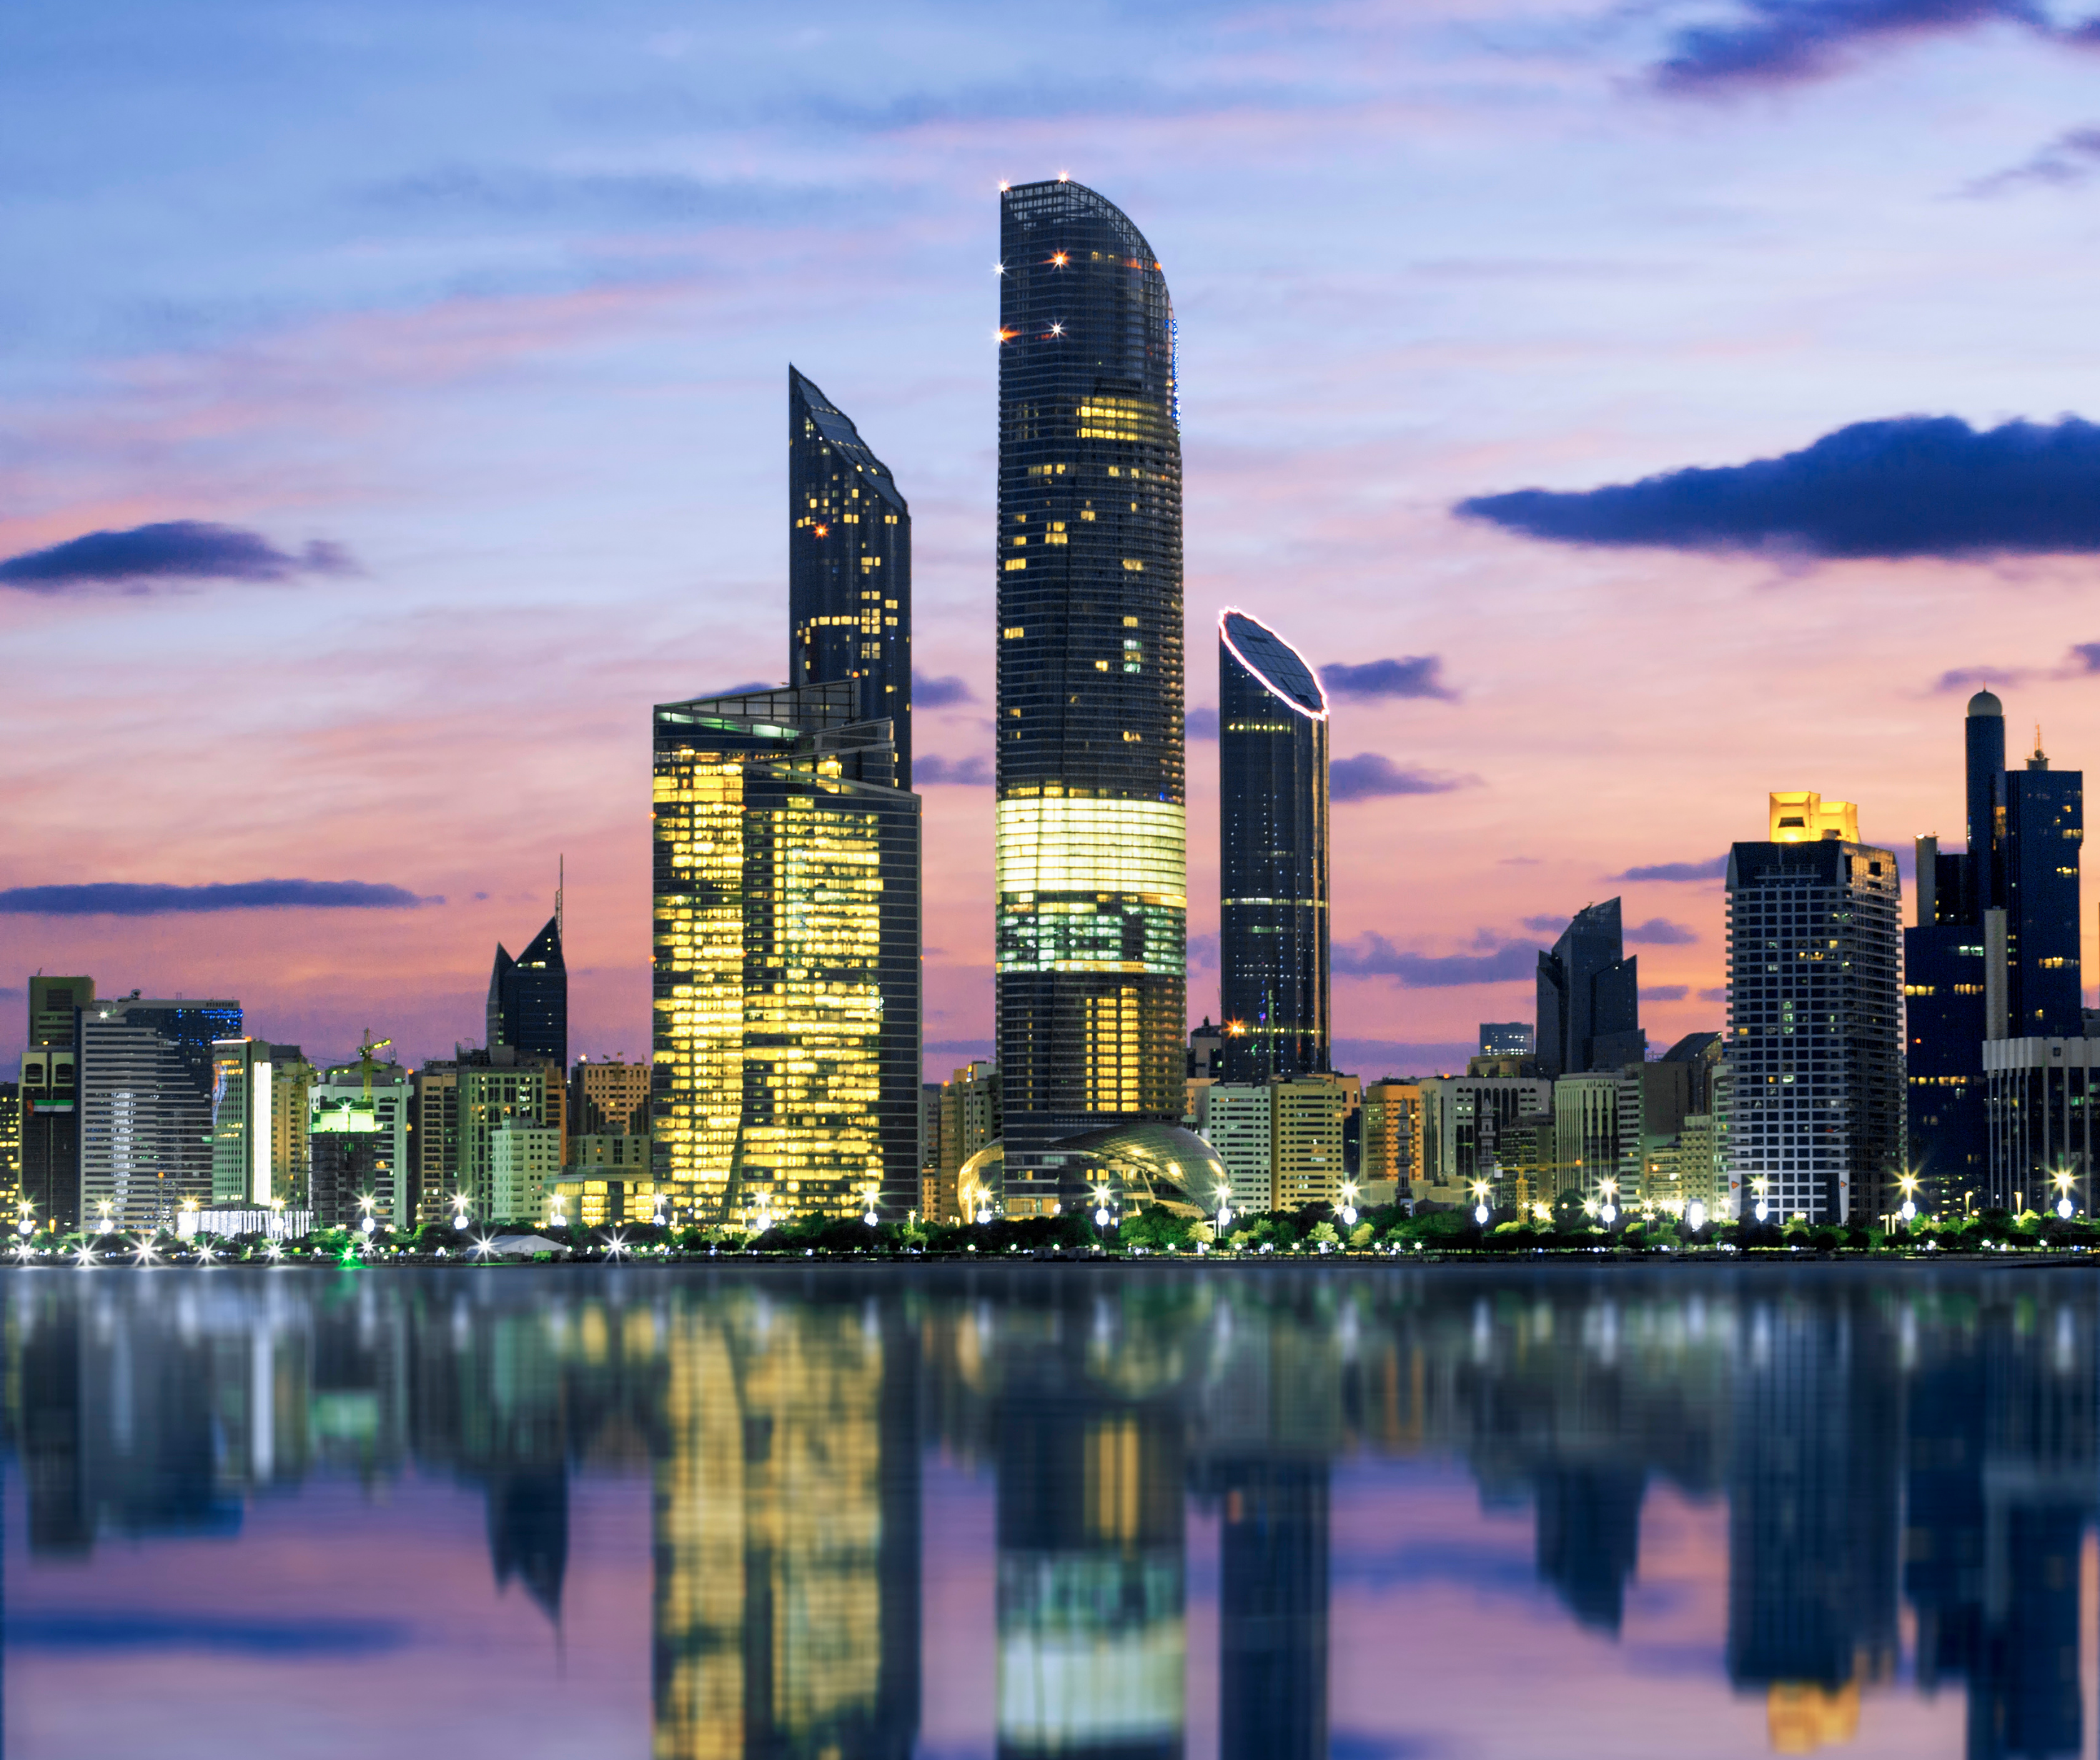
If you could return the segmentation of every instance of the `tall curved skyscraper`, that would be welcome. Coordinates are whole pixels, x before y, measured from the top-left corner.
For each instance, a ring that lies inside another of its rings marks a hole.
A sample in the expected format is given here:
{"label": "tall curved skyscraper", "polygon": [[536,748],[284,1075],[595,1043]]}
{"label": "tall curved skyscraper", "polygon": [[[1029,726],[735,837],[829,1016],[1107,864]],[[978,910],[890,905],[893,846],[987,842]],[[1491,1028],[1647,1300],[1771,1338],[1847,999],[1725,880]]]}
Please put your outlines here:
{"label": "tall curved skyscraper", "polygon": [[1220,616],[1220,965],[1224,1080],[1246,1084],[1326,1071],[1329,1068],[1330,980],[1328,704],[1312,669],[1282,638],[1244,612],[1228,609]]}
{"label": "tall curved skyscraper", "polygon": [[911,788],[911,524],[909,509],[893,474],[862,441],[854,422],[832,404],[816,385],[789,366],[790,682],[794,687],[849,679],[857,682],[860,719],[890,719],[897,752],[898,789]]}
{"label": "tall curved skyscraper", "polygon": [[1183,1111],[1186,911],[1181,492],[1172,307],[1161,266],[1143,235],[1117,208],[1092,190],[1064,180],[1012,187],[1002,195],[998,554],[997,1002],[1008,1214],[1041,1214],[1084,1196],[1085,1168],[1056,1146],[1076,1137],[1140,1123],[1177,1124]]}

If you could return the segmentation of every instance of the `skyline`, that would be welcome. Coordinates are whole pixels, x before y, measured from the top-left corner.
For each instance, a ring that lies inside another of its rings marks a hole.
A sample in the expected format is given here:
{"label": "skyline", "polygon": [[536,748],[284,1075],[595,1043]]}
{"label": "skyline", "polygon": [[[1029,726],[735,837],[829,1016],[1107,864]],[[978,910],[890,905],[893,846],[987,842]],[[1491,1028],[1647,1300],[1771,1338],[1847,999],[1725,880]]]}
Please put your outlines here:
{"label": "skyline", "polygon": [[[1335,699],[1335,1063],[1368,1076],[1455,1062],[1476,1022],[1522,1013],[1542,923],[1621,892],[1656,1043],[1719,1021],[1721,883],[1612,877],[1714,861],[1785,788],[1860,802],[1867,840],[1908,853],[1920,831],[1958,841],[1961,703],[1987,679],[2064,768],[2082,768],[2094,729],[2080,557],[1814,558],[1564,543],[1452,513],[1459,502],[1797,455],[1862,422],[1955,414],[1979,429],[2083,409],[2093,354],[2072,299],[2084,160],[2064,139],[2082,122],[2081,53],[2021,23],[1830,39],[1851,62],[1732,88],[1663,22],[1568,33],[1526,7],[1488,5],[1275,23],[1220,14],[1215,40],[1115,15],[1127,86],[1012,90],[942,8],[914,15],[939,54],[872,70],[889,104],[814,124],[868,148],[844,187],[784,130],[786,74],[836,97],[853,53],[724,26],[739,65],[777,70],[744,108],[615,127],[576,95],[626,71],[664,93],[712,77],[620,7],[588,29],[536,12],[527,47],[475,51],[452,15],[398,25],[390,68],[534,102],[473,145],[426,101],[351,185],[351,143],[330,137],[235,189],[223,178],[293,126],[274,57],[320,78],[311,26],[260,42],[240,7],[206,8],[192,49],[128,7],[150,56],[113,68],[89,107],[135,98],[145,68],[215,51],[251,102],[192,129],[135,182],[126,125],[62,163],[50,129],[7,201],[28,249],[0,286],[21,324],[0,474],[0,614],[18,662],[0,733],[14,822],[0,887],[363,882],[446,905],[75,918],[0,914],[7,990],[33,970],[91,972],[107,991],[240,997],[257,1032],[335,1058],[369,1024],[416,1061],[477,1034],[491,946],[542,919],[556,852],[567,851],[576,1050],[641,1054],[647,1027],[647,791],[631,757],[650,704],[779,675],[779,367],[791,358],[874,433],[914,508],[929,891],[929,1071],[990,1053],[991,814],[989,767],[992,187],[1065,169],[1136,215],[1162,255],[1185,328],[1189,640],[1233,604],[1301,636]],[[184,539],[246,580],[64,587],[19,560],[84,537],[188,520],[255,536]],[[1191,1014],[1215,1004],[1215,745],[1191,739]],[[2,75],[27,138],[82,88],[63,76],[87,25],[38,19]],[[130,205],[216,192],[187,244]],[[369,45],[326,77],[367,117]],[[20,1046],[19,997],[0,995],[1,1050]],[[319,191],[308,221],[285,228],[285,201]],[[558,75],[553,44],[592,47]]]}

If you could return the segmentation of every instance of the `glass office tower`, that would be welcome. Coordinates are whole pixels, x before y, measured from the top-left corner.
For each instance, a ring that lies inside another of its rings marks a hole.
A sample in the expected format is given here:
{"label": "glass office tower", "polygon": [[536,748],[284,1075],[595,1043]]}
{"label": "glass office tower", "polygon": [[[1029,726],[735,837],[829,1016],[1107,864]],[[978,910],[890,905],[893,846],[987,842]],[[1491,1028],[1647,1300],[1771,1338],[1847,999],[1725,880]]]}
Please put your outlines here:
{"label": "glass office tower", "polygon": [[507,1045],[527,1056],[546,1059],[564,1072],[567,1067],[567,992],[559,909],[521,955],[514,959],[500,942],[496,953],[485,1008],[488,1046]]}
{"label": "glass office tower", "polygon": [[1330,1065],[1328,704],[1311,667],[1280,637],[1242,611],[1226,609],[1220,619],[1220,966],[1223,1080],[1238,1085],[1325,1071]]}
{"label": "glass office tower", "polygon": [[855,426],[812,382],[789,367],[790,675],[793,686],[849,679],[858,684],[859,719],[893,720],[899,787],[911,787],[911,526],[909,510],[890,472],[862,442]]}
{"label": "glass office tower", "polygon": [[1080,1164],[1054,1146],[1076,1136],[1139,1124],[1179,1128],[1185,1023],[1186,860],[1183,711],[1181,489],[1172,309],[1161,267],[1144,237],[1118,209],[1093,191],[1063,180],[1013,187],[1002,195],[998,547],[997,1012],[1005,1130],[1004,1195],[1008,1214],[1048,1213],[1084,1195]]}
{"label": "glass office tower", "polygon": [[760,1225],[768,1216],[862,1213],[871,1202],[896,1219],[918,1206],[920,1031],[918,798],[898,786],[889,722],[862,719],[858,681],[840,681],[660,705],[655,710],[654,1056],[655,1175],[678,1219]]}

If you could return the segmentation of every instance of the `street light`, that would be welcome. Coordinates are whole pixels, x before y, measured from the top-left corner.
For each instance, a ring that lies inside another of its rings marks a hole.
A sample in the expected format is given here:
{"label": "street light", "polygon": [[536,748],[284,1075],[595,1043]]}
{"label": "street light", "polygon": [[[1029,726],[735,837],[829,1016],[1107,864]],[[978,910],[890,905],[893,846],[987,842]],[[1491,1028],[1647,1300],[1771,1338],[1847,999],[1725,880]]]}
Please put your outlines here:
{"label": "street light", "polygon": [[866,1225],[872,1228],[878,1225],[880,1219],[876,1204],[880,1187],[871,1182],[865,1190],[867,1208],[862,1219]]}
{"label": "street light", "polygon": [[1767,1221],[1768,1212],[1767,1195],[1768,1182],[1765,1176],[1754,1177],[1752,1183],[1755,1199],[1754,1212],[1755,1219],[1760,1225]]}
{"label": "street light", "polygon": [[2073,1175],[2068,1168],[2060,1168],[2053,1177],[2059,1190],[2059,1196],[2055,1208],[2059,1218],[2068,1221],[2073,1213],[2074,1207],[2071,1195]]}
{"label": "street light", "polygon": [[1093,1195],[1096,1205],[1093,1218],[1097,1227],[1105,1230],[1110,1226],[1112,1218],[1109,1206],[1111,1193],[1110,1187],[1105,1183],[1094,1187]]}
{"label": "street light", "polygon": [[1359,1218],[1355,1200],[1358,1195],[1357,1187],[1352,1182],[1345,1181],[1341,1188],[1342,1204],[1339,1217],[1345,1228],[1353,1228]]}
{"label": "street light", "polygon": [[1233,1212],[1230,1207],[1231,1190],[1228,1183],[1220,1182],[1214,1186],[1214,1197],[1216,1212],[1216,1227],[1221,1236],[1233,1219]]}
{"label": "street light", "polygon": [[1917,1213],[1916,1195],[1921,1182],[1917,1175],[1906,1173],[1899,1181],[1904,1199],[1898,1213],[1906,1225],[1914,1221]]}
{"label": "street light", "polygon": [[1695,1233],[1704,1228],[1706,1219],[1706,1208],[1703,1201],[1696,1199],[1690,1201],[1687,1208],[1686,1220],[1692,1230]]}
{"label": "street light", "polygon": [[1608,1229],[1614,1224],[1619,1216],[1616,1206],[1617,1180],[1607,1177],[1600,1181],[1599,1191],[1602,1200],[1599,1217]]}
{"label": "street light", "polygon": [[1476,1199],[1474,1218],[1477,1225],[1485,1227],[1489,1220],[1490,1212],[1486,1200],[1489,1187],[1485,1181],[1477,1180],[1473,1182],[1471,1190]]}

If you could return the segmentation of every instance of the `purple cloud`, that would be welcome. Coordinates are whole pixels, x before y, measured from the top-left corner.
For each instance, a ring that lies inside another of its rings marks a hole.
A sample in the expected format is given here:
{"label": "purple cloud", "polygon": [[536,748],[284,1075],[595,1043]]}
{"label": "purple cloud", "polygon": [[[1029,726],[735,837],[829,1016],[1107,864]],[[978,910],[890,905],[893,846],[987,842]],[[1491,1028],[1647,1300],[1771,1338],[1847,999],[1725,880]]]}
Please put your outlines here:
{"label": "purple cloud", "polygon": [[938,755],[914,755],[911,779],[915,788],[925,785],[951,785],[990,786],[994,780],[990,764],[982,755],[973,755],[960,761],[949,759]]}
{"label": "purple cloud", "polygon": [[937,709],[977,701],[966,681],[958,675],[929,677],[914,673],[912,682],[912,699],[914,709]]}
{"label": "purple cloud", "polygon": [[1760,551],[1823,558],[1978,557],[1996,554],[2078,554],[2100,551],[2100,426],[2071,416],[2049,425],[2015,420],[1980,432],[1958,418],[1915,416],[1855,424],[1828,434],[1802,451],[1736,465],[1681,469],[1633,482],[1573,492],[1529,489],[1465,499],[1454,511],[1542,540],[1587,546],[1646,547],[1705,552]]}
{"label": "purple cloud", "polygon": [[301,574],[340,574],[355,572],[355,565],[342,545],[323,541],[311,542],[297,555],[279,549],[254,531],[207,522],[178,520],[121,530],[102,530],[0,561],[0,583],[35,592],[53,592],[73,587],[179,579],[224,579],[283,583]]}
{"label": "purple cloud", "polygon": [[1484,931],[1476,936],[1476,944],[1489,943],[1491,952],[1434,956],[1395,948],[1388,939],[1375,933],[1365,934],[1357,945],[1338,944],[1331,950],[1334,970],[1348,975],[1391,975],[1403,988],[1452,988],[1532,979],[1537,971],[1538,949],[1526,944],[1498,941],[1491,931]]}
{"label": "purple cloud", "polygon": [[1690,928],[1657,917],[1640,924],[1626,926],[1622,932],[1626,943],[1640,945],[1670,946],[1690,944],[1698,939],[1697,935]]}
{"label": "purple cloud", "polygon": [[1476,779],[1425,771],[1417,767],[1396,767],[1382,754],[1369,753],[1332,760],[1330,768],[1330,798],[1338,803],[1389,796],[1440,794],[1465,787]]}
{"label": "purple cloud", "polygon": [[1189,740],[1207,741],[1218,739],[1220,734],[1219,713],[1215,706],[1198,706],[1187,709],[1185,718],[1185,736]]}
{"label": "purple cloud", "polygon": [[1688,997],[1689,987],[1683,984],[1641,986],[1639,995],[1641,1001],[1670,1002],[1681,1001]]}
{"label": "purple cloud", "polygon": [[1391,697],[1457,700],[1457,693],[1440,679],[1441,657],[1427,655],[1379,659],[1356,664],[1335,663],[1320,668],[1320,680],[1331,695],[1369,700]]}
{"label": "purple cloud", "polygon": [[195,885],[107,882],[0,888],[0,914],[67,917],[95,915],[139,916],[264,909],[402,909],[445,902],[442,897],[425,897],[393,885],[298,879],[268,879],[247,882]]}
{"label": "purple cloud", "polygon": [[1635,867],[1608,878],[1620,882],[1701,882],[1724,878],[1728,858],[1725,854],[1707,860],[1694,862],[1670,862]]}
{"label": "purple cloud", "polygon": [[2032,30],[2050,31],[2046,17],[2028,0],[1740,0],[1737,16],[1724,23],[1692,26],[1677,33],[1670,55],[1655,71],[1656,82],[1666,90],[1690,94],[1734,87],[1793,84],[1829,75],[1843,68],[1853,52],[1864,46],[1974,29],[1992,23],[2009,23]]}

